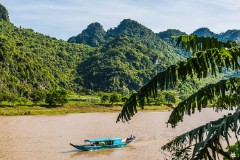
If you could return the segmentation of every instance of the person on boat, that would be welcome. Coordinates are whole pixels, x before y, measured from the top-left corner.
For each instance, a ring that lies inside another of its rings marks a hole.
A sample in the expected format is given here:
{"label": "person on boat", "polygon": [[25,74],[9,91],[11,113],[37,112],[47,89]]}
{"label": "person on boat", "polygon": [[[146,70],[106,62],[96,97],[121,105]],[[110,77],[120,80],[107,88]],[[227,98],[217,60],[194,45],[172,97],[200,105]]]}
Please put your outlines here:
{"label": "person on boat", "polygon": [[132,134],[130,137],[126,139],[126,142],[133,140],[134,136]]}

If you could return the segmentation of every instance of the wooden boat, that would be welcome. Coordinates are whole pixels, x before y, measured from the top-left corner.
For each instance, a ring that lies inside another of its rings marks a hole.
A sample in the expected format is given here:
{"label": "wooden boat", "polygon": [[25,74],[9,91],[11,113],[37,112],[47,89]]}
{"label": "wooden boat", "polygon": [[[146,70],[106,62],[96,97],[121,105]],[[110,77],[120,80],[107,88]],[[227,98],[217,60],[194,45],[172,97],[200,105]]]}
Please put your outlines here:
{"label": "wooden boat", "polygon": [[84,151],[96,150],[100,150],[112,148],[121,148],[126,146],[130,144],[135,138],[136,137],[131,135],[130,137],[125,139],[119,138],[106,138],[90,139],[84,140],[85,144],[83,145],[75,145],[71,143],[69,144],[72,146],[77,149]]}

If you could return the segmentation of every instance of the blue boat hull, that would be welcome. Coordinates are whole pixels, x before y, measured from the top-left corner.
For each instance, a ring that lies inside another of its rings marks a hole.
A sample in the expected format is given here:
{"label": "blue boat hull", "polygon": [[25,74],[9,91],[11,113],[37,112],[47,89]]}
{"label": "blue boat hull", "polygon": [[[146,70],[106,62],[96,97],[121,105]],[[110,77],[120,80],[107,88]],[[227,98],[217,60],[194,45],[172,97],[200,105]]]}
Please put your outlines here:
{"label": "blue boat hull", "polygon": [[126,138],[125,140],[122,140],[122,138],[106,138],[90,139],[84,141],[91,144],[79,145],[75,145],[71,143],[69,144],[72,146],[77,149],[84,151],[97,150],[109,149],[114,148],[121,148],[126,146],[130,144],[135,138],[136,137],[131,135],[130,138]]}
{"label": "blue boat hull", "polygon": [[127,146],[129,144],[131,143],[124,143],[120,145],[121,144],[117,145],[111,145],[97,146],[80,145],[75,145],[70,143],[70,145],[77,149],[84,151],[97,150],[101,150],[115,148],[121,148]]}

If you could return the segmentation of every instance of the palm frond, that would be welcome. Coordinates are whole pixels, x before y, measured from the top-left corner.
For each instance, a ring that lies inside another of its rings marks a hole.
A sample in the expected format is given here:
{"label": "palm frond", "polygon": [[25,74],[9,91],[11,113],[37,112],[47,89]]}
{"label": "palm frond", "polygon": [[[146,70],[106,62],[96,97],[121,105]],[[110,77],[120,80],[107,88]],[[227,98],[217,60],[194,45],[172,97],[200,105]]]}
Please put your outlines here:
{"label": "palm frond", "polygon": [[240,98],[240,78],[235,77],[225,80],[221,80],[221,81],[215,84],[210,84],[199,90],[183,101],[179,103],[177,107],[173,109],[173,110],[169,118],[168,123],[170,123],[174,128],[177,124],[177,123],[183,120],[183,116],[186,114],[190,115],[194,113],[197,108],[200,112],[202,108],[203,108],[207,107],[208,103],[213,103],[213,101],[215,101],[217,97],[218,99],[215,106],[222,109],[228,109],[232,110],[233,108],[234,107],[238,105],[238,101]]}
{"label": "palm frond", "polygon": [[191,159],[194,160],[200,159],[204,158],[213,159],[215,160],[218,154],[221,154],[226,157],[231,158],[229,154],[223,150],[223,145],[222,147],[221,141],[222,139],[226,141],[229,146],[230,131],[231,132],[235,133],[237,139],[237,135],[239,135],[240,130],[239,123],[238,123],[240,119],[240,112],[238,109],[235,113],[231,114],[228,115],[215,121],[210,122],[206,124],[196,128],[177,137],[168,143],[163,146],[162,145],[162,150],[166,150],[171,152],[175,150],[175,148],[181,148],[181,150],[180,151],[185,149],[186,147],[193,146],[193,150]]}
{"label": "palm frond", "polygon": [[[138,91],[136,95],[131,97],[124,105],[122,110],[117,119],[117,121],[124,120],[129,121],[131,116],[132,116],[136,113],[133,109],[139,104],[144,109],[145,101],[151,96],[156,97],[158,89],[161,90],[166,90],[170,87],[174,87],[178,80],[185,81],[188,75],[193,78],[193,75],[197,75],[198,78],[203,78],[207,77],[209,73],[216,76],[216,73],[222,73],[222,70],[225,66],[228,70],[230,68],[237,71],[240,67],[239,62],[240,52],[240,48],[236,47],[233,47],[229,49],[225,48],[217,49],[218,48],[213,49],[209,49],[205,51],[198,52],[195,57],[188,58],[187,61],[178,63],[169,67],[164,71],[159,73],[154,77],[145,85]],[[130,117],[128,117],[128,110],[132,111]],[[133,106],[130,104],[136,104]]]}
{"label": "palm frond", "polygon": [[129,98],[127,102],[126,101],[122,110],[117,119],[117,122],[121,120],[123,123],[126,120],[131,120],[131,118],[136,112],[137,114],[137,108],[136,110],[137,104],[137,93],[133,93],[135,94],[132,94],[130,98]]}

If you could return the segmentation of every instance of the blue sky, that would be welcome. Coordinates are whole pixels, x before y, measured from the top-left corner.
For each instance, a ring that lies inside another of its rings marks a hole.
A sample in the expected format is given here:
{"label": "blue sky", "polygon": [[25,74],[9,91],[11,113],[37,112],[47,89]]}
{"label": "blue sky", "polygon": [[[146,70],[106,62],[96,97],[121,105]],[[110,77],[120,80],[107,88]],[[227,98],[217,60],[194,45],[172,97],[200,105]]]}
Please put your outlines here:
{"label": "blue sky", "polygon": [[17,26],[21,26],[25,28],[31,28],[35,31],[61,39],[67,40],[71,36],[79,34],[84,29],[92,22],[98,22],[102,24],[105,30],[116,27],[123,19],[127,19],[129,18],[137,21],[157,33],[169,29],[178,29],[187,33],[191,33],[200,27],[207,27],[217,33],[223,32],[229,29],[240,29],[240,0],[1,0],[1,3],[8,9],[11,21]]}

